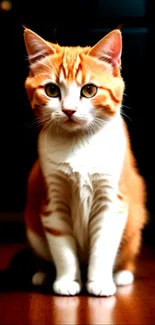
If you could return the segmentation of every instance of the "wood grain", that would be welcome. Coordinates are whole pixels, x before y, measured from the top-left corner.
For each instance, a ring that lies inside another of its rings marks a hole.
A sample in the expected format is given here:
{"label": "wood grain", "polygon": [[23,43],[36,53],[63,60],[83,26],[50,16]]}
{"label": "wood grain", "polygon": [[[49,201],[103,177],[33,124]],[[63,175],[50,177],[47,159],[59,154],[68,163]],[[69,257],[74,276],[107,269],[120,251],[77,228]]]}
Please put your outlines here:
{"label": "wood grain", "polygon": [[[30,325],[53,324],[110,324],[155,324],[155,250],[148,248],[144,248],[138,262],[137,278],[134,284],[126,287],[119,288],[116,296],[108,298],[97,298],[89,296],[85,294],[75,297],[63,297],[55,296],[51,294],[36,292],[32,290],[23,290],[16,287],[16,283],[12,288],[7,287],[6,289],[0,290],[0,324],[7,324],[11,325],[16,324]],[[0,245],[0,268],[1,272],[5,271],[15,253],[25,246],[23,245],[17,244]],[[22,281],[23,274],[20,274]]]}

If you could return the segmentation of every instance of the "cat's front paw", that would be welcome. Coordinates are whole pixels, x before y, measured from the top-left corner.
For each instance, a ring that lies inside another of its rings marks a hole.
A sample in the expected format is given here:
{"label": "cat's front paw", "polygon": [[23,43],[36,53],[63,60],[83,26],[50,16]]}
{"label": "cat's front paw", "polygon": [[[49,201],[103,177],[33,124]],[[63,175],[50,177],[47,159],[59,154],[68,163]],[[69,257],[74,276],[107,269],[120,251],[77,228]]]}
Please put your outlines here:
{"label": "cat's front paw", "polygon": [[66,296],[73,295],[71,296],[78,294],[81,290],[81,286],[80,282],[71,280],[65,278],[65,279],[56,280],[53,285],[53,288],[54,292],[60,295],[68,295]]}
{"label": "cat's front paw", "polygon": [[105,281],[100,280],[94,281],[88,281],[87,284],[87,291],[91,294],[97,296],[104,296],[106,297],[114,295],[116,292],[116,286],[112,279]]}

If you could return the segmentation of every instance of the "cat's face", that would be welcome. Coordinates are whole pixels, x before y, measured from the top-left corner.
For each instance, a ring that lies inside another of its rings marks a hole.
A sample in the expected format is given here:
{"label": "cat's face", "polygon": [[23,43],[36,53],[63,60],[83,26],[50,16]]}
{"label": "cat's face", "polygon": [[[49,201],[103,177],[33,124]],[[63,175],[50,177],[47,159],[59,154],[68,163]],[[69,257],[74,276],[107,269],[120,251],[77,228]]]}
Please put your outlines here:
{"label": "cat's face", "polygon": [[53,127],[57,130],[62,129],[68,132],[74,132],[78,130],[86,130],[94,132],[99,128],[104,126],[107,121],[115,116],[119,112],[122,100],[124,88],[124,83],[121,77],[120,72],[121,42],[121,33],[117,30],[113,31],[105,37],[93,47],[62,47],[47,42],[31,31],[27,29],[25,31],[25,43],[29,57],[30,67],[30,74],[26,81],[26,87],[28,95],[37,118],[41,121],[43,127]]}

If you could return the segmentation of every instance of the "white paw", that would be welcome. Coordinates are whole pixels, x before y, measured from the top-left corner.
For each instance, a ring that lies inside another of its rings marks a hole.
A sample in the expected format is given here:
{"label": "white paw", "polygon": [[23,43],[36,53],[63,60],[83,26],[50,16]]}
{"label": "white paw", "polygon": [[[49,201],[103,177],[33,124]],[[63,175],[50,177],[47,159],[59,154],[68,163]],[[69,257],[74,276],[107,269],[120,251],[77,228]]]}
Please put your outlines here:
{"label": "white paw", "polygon": [[114,281],[116,285],[121,286],[129,285],[129,284],[133,283],[134,279],[134,275],[131,271],[127,270],[123,270],[121,271],[120,271],[114,274]]}
{"label": "white paw", "polygon": [[36,272],[32,277],[32,284],[36,286],[40,286],[40,285],[44,284],[44,283],[46,279],[46,275],[47,277],[46,273],[42,272]]}
{"label": "white paw", "polygon": [[81,284],[79,282],[65,279],[60,279],[62,280],[56,280],[53,285],[53,288],[54,292],[60,295],[67,295],[67,296],[71,295],[75,295],[79,293],[81,289]]}
{"label": "white paw", "polygon": [[105,296],[105,297],[114,295],[116,292],[116,287],[112,279],[110,280],[109,280],[102,282],[102,280],[100,281],[88,281],[87,284],[87,289],[90,294],[92,294],[96,296]]}

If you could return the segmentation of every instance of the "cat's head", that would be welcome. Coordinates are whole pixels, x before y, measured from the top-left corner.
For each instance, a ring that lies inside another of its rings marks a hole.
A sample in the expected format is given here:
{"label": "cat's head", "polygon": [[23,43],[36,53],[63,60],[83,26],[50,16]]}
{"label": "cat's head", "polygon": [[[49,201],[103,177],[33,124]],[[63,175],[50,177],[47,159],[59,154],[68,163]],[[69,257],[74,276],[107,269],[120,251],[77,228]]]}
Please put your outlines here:
{"label": "cat's head", "polygon": [[113,118],[120,113],[120,108],[123,96],[124,87],[124,83],[120,73],[121,65],[122,39],[121,34],[119,30],[114,30],[108,34],[92,47],[63,47],[46,41],[29,29],[25,29],[24,33],[25,43],[28,55],[30,66],[30,72],[25,84],[29,99],[35,114],[45,129],[47,127],[66,130],[68,132],[74,132],[78,130],[85,130],[95,132],[98,128],[103,127],[108,120]]}

